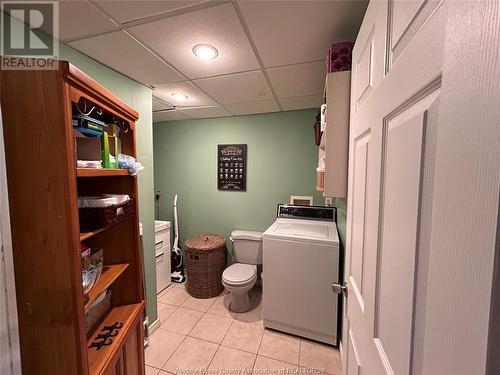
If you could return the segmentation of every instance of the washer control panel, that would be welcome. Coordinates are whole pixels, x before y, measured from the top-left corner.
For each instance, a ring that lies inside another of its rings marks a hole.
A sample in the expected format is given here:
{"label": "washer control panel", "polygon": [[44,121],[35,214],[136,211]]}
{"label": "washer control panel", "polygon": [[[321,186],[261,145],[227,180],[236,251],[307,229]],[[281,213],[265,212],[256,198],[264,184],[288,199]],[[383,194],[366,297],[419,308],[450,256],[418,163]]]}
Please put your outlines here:
{"label": "washer control panel", "polygon": [[277,211],[277,218],[288,218],[293,219],[312,220],[329,221],[336,222],[336,210],[334,207],[320,206],[303,206],[299,205],[279,204]]}

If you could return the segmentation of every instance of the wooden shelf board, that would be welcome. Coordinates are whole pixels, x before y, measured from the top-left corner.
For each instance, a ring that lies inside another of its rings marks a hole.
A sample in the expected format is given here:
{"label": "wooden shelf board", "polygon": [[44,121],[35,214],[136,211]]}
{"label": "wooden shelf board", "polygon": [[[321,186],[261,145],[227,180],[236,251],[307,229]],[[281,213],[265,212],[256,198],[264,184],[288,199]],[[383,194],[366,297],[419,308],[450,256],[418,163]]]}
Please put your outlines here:
{"label": "wooden shelf board", "polygon": [[[87,341],[89,370],[89,375],[95,375],[104,373],[115,355],[122,347],[123,343],[132,327],[134,327],[134,323],[140,314],[144,306],[144,302],[140,302],[140,303],[122,306],[113,307],[103,321],[92,334]],[[105,325],[111,325],[116,322],[123,323],[123,327],[119,331],[118,335],[112,338],[113,342],[110,346],[104,346],[99,350],[89,347],[97,335]]]}
{"label": "wooden shelf board", "polygon": [[110,287],[117,278],[128,268],[129,264],[125,263],[126,264],[105,265],[102,272],[101,276],[97,282],[88,293],[89,299],[85,306],[86,310],[106,289]]}
{"label": "wooden shelf board", "polygon": [[130,174],[128,170],[124,169],[107,169],[81,168],[77,168],[77,176],[80,177],[92,177],[115,176],[129,176]]}
{"label": "wooden shelf board", "polygon": [[92,237],[102,232],[108,228],[103,228],[94,231],[88,232],[81,232],[79,237],[80,241],[82,241]]}

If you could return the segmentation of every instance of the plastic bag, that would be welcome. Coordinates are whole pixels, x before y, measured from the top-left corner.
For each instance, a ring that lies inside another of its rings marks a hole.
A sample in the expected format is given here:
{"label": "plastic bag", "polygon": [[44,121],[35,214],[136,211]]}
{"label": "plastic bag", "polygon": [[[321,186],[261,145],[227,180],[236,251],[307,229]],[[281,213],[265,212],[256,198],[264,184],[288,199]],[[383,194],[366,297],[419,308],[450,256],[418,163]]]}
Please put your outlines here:
{"label": "plastic bag", "polygon": [[135,158],[131,156],[124,154],[118,154],[118,159],[119,167],[122,169],[127,169],[133,176],[137,175],[138,172],[144,169],[144,166],[139,162],[137,162]]}

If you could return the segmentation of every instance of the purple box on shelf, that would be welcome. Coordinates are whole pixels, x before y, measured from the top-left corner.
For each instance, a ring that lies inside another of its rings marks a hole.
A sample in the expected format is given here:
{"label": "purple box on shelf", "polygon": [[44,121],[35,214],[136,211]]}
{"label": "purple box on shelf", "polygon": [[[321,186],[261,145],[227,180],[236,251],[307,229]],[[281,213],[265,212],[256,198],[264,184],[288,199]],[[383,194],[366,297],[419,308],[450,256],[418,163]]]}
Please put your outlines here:
{"label": "purple box on shelf", "polygon": [[353,42],[343,42],[339,43],[332,43],[329,48],[327,56],[326,67],[327,73],[342,71],[351,70],[352,53],[352,49],[354,44]]}

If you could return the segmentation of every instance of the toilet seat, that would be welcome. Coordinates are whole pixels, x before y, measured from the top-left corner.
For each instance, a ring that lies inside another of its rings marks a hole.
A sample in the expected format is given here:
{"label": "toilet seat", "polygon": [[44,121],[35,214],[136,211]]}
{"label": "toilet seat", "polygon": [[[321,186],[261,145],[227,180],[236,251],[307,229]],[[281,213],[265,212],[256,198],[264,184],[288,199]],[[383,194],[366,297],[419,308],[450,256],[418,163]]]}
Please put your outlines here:
{"label": "toilet seat", "polygon": [[243,286],[250,283],[255,281],[257,274],[257,267],[254,265],[245,264],[241,263],[235,263],[224,270],[222,277],[223,282],[235,286]]}

